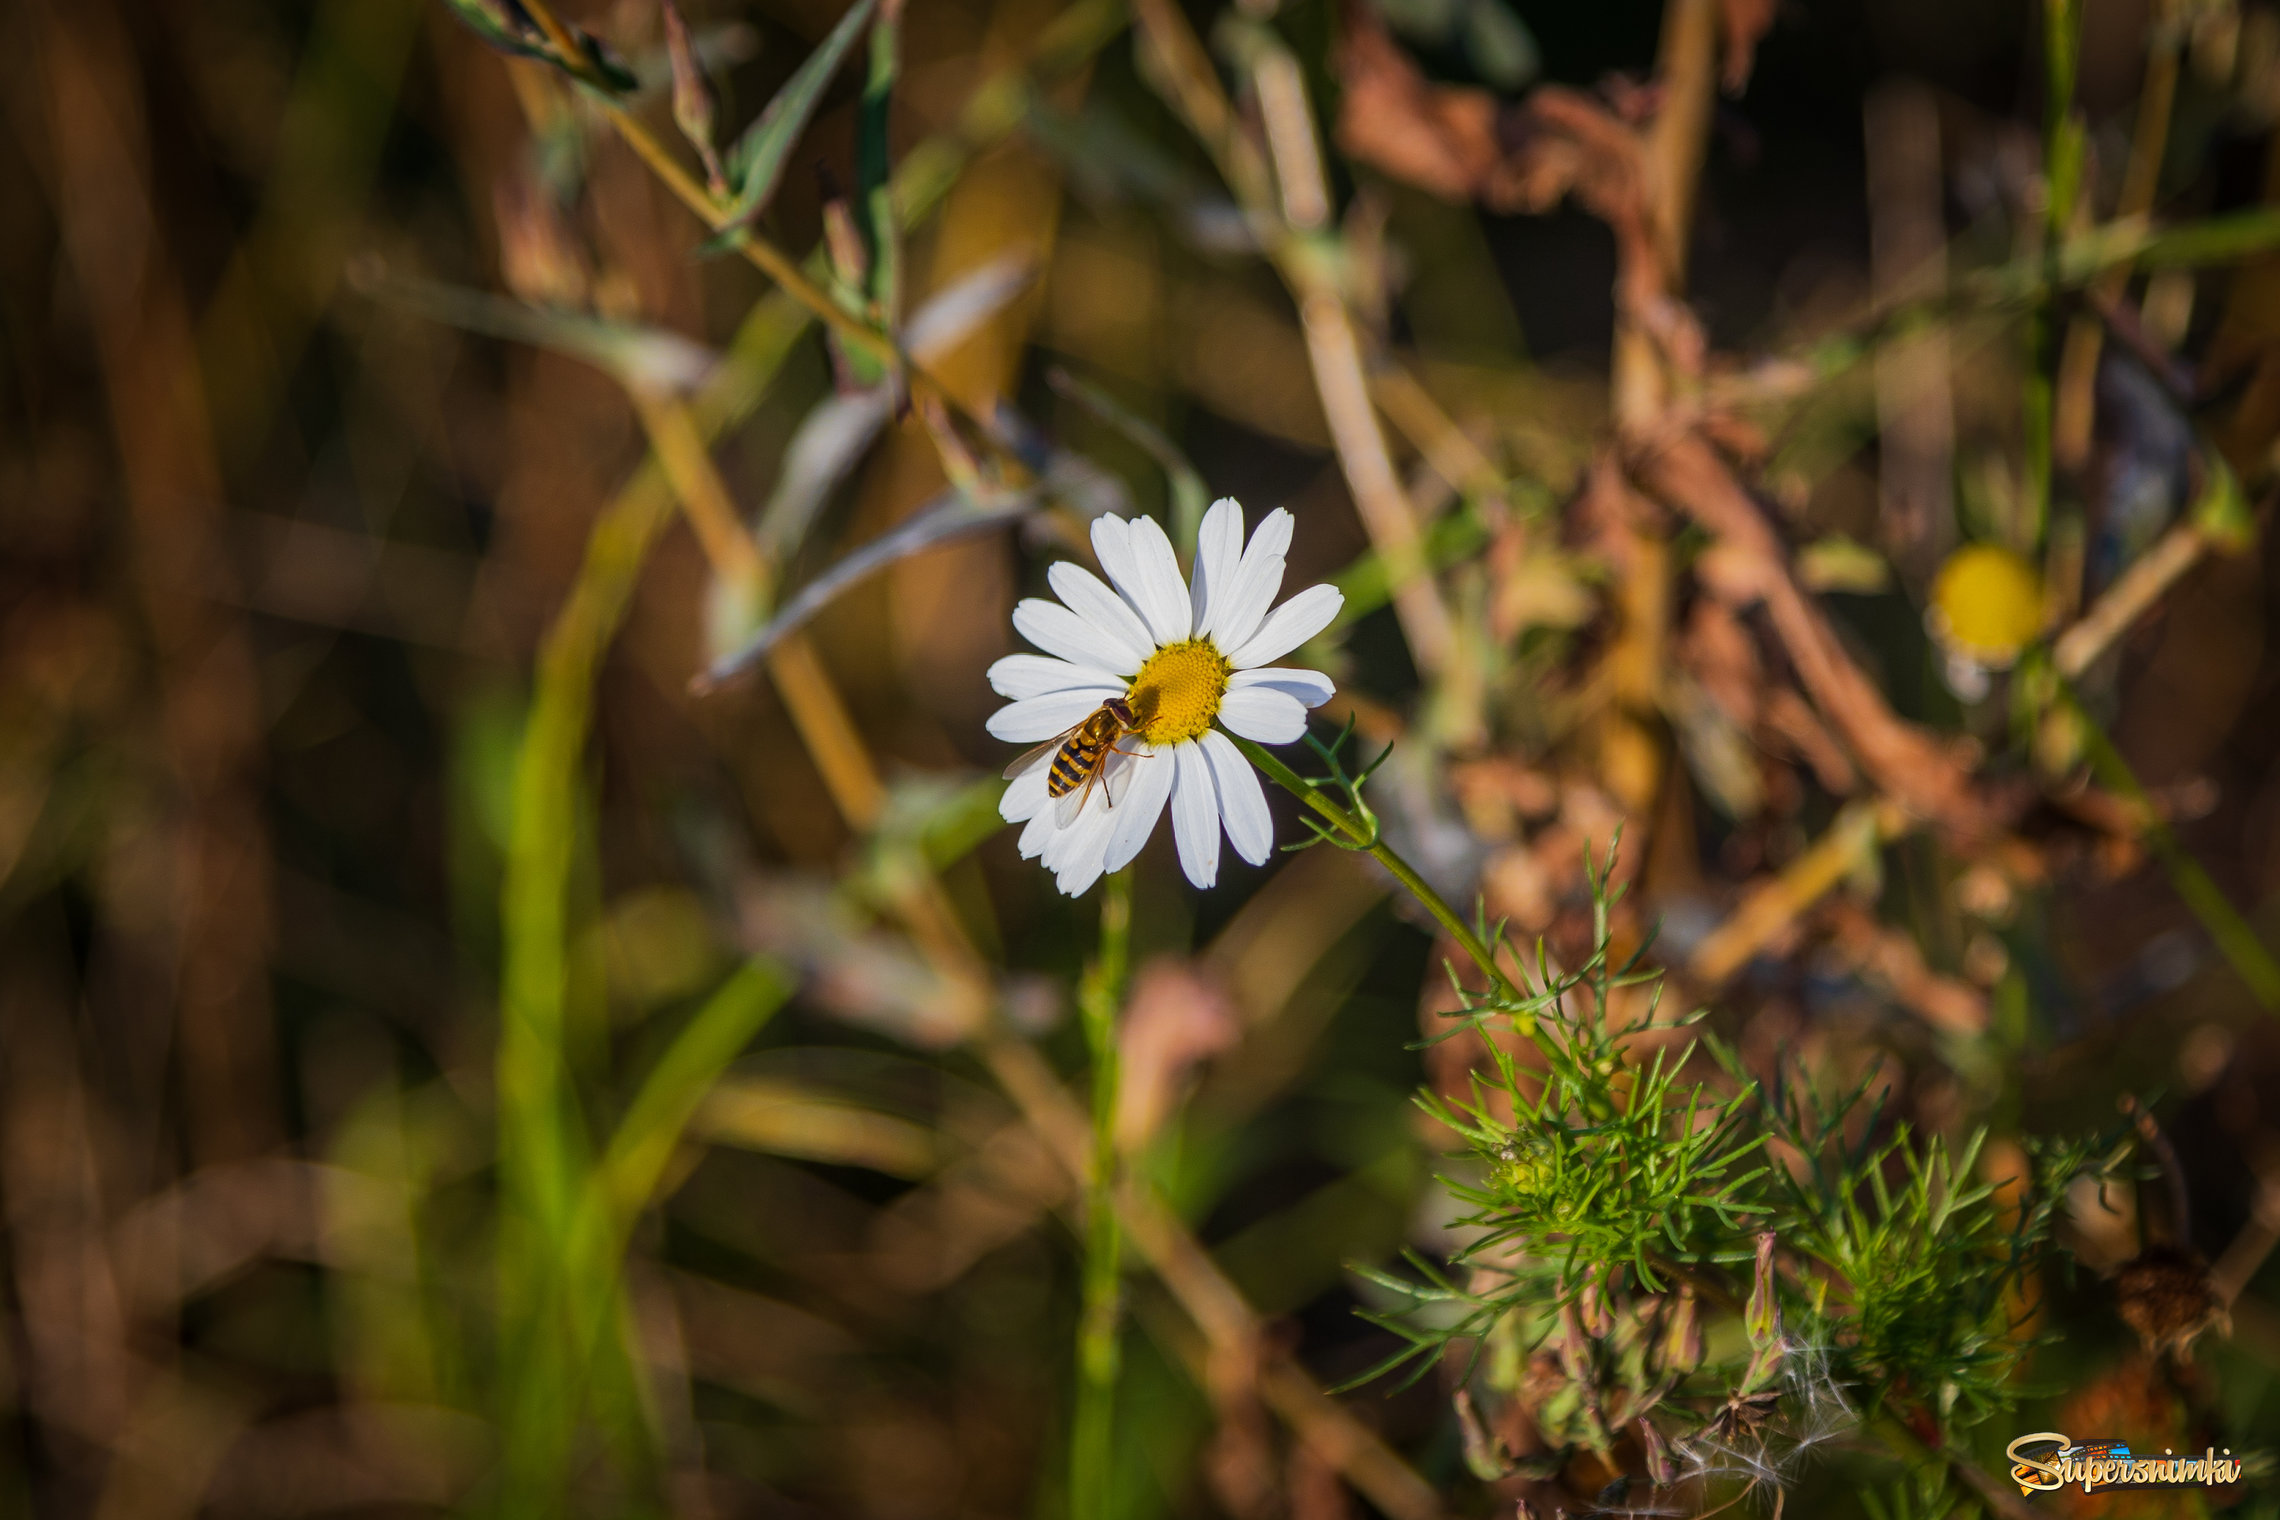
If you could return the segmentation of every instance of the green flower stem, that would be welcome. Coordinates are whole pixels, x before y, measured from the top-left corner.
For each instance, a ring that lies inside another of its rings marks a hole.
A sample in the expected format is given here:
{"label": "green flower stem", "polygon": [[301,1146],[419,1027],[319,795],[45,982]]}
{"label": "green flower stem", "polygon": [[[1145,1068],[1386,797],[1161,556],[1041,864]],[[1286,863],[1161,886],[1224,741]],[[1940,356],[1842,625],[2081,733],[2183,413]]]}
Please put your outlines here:
{"label": "green flower stem", "polygon": [[1353,842],[1351,848],[1370,854],[1426,908],[1491,981],[1499,993],[1518,1002],[1524,995],[1498,964],[1478,934],[1398,853],[1385,843],[1375,825],[1334,802],[1265,747],[1251,740],[1230,734],[1235,744],[1259,770],[1299,799]]}
{"label": "green flower stem", "polygon": [[1109,874],[1104,883],[1098,957],[1088,969],[1081,991],[1081,1017],[1093,1065],[1092,1099],[1093,1149],[1085,1212],[1083,1303],[1077,1346],[1078,1393],[1072,1433],[1069,1511],[1074,1520],[1104,1520],[1110,1510],[1113,1413],[1120,1358],[1119,1335],[1121,1233],[1115,1206],[1117,1159],[1115,1129],[1121,1077],[1116,1025],[1128,971],[1132,885],[1130,869]]}
{"label": "green flower stem", "polygon": [[2058,699],[2073,713],[2091,769],[2111,788],[2139,809],[2144,842],[2166,869],[2175,891],[2197,918],[2261,1006],[2268,1011],[2280,1010],[2280,967],[2254,931],[2196,859],[2176,839],[2122,755],[2091,715],[2070,683],[2057,680]]}

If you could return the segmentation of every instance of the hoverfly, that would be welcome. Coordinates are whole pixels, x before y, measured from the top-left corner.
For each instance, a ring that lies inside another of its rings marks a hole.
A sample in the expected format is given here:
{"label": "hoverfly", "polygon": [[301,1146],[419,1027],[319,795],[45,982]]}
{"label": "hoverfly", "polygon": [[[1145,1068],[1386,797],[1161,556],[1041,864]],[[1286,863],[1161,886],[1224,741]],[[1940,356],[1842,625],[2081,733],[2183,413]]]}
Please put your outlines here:
{"label": "hoverfly", "polygon": [[[1125,697],[1112,696],[1093,712],[1065,732],[1025,752],[1003,771],[1004,778],[1011,779],[1029,770],[1042,755],[1053,752],[1047,797],[1061,800],[1056,819],[1064,827],[1078,815],[1093,786],[1105,778],[1110,756],[1121,754],[1136,759],[1149,757],[1116,747],[1123,738],[1140,730],[1140,723]],[[1120,780],[1108,780],[1108,806],[1113,806],[1122,788]]]}

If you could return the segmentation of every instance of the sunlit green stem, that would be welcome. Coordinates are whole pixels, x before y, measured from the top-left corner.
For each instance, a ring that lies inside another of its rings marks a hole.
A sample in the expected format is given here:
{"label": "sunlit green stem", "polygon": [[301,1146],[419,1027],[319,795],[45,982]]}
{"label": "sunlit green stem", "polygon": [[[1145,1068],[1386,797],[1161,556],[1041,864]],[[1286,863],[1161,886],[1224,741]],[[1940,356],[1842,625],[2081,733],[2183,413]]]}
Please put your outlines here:
{"label": "sunlit green stem", "polygon": [[2025,495],[2033,542],[2040,547],[2051,526],[2057,377],[2062,325],[2058,310],[2061,256],[2073,223],[2085,152],[2085,131],[2074,107],[2080,28],[2080,0],[2043,0],[2045,89],[2042,256],[2044,278],[2029,321],[2029,363],[2024,395]]}
{"label": "sunlit green stem", "polygon": [[1092,1098],[1093,1148],[1085,1211],[1083,1303],[1077,1348],[1077,1400],[1071,1447],[1070,1512],[1074,1520],[1104,1520],[1110,1507],[1113,1411],[1119,1368],[1119,1334],[1121,1234],[1114,1203],[1117,1163],[1115,1128],[1120,1089],[1117,1015],[1122,1003],[1128,967],[1132,879],[1127,869],[1109,875],[1104,883],[1098,956],[1088,971],[1082,988],[1080,1012],[1093,1066]]}
{"label": "sunlit green stem", "polygon": [[1517,1000],[1523,996],[1498,963],[1475,929],[1432,888],[1407,861],[1379,838],[1377,830],[1331,799],[1259,743],[1237,736],[1231,736],[1248,759],[1279,786],[1292,793],[1362,850],[1377,860],[1426,908],[1491,981],[1500,994]]}
{"label": "sunlit green stem", "polygon": [[673,500],[660,475],[644,471],[595,524],[577,580],[546,638],[516,767],[513,812],[503,886],[501,1019],[495,1071],[502,1216],[499,1233],[500,1363],[506,1414],[499,1487],[501,1512],[543,1513],[557,1503],[577,1423],[585,1412],[589,1370],[569,1356],[572,1283],[563,1268],[577,1195],[589,1164],[589,1140],[580,1123],[568,1056],[570,880],[577,838],[580,765],[589,733],[596,671],[625,615],[646,556],[672,516]]}
{"label": "sunlit green stem", "polygon": [[2144,841],[2165,868],[2178,895],[2198,919],[2259,1003],[2268,1010],[2280,1010],[2280,966],[2207,872],[2179,842],[2154,807],[2132,769],[2099,725],[2092,719],[2072,687],[2062,682],[2058,687],[2059,699],[2072,711],[2093,770],[2107,786],[2130,801],[2140,813]]}

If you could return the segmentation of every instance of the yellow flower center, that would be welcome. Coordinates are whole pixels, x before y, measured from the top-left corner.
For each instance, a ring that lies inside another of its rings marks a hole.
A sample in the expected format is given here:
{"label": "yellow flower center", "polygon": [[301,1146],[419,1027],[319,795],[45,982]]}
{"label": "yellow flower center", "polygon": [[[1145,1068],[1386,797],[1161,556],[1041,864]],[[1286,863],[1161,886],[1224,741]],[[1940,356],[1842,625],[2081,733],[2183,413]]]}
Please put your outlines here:
{"label": "yellow flower center", "polygon": [[1209,639],[1193,639],[1158,648],[1135,676],[1127,693],[1142,739],[1159,746],[1193,740],[1209,730],[1226,692],[1232,667]]}
{"label": "yellow flower center", "polygon": [[1951,555],[1936,576],[1931,592],[1930,631],[1943,645],[1984,665],[2007,667],[2040,632],[2045,622],[2044,588],[2037,568],[2014,551],[1999,545],[1979,544],[1964,546]]}

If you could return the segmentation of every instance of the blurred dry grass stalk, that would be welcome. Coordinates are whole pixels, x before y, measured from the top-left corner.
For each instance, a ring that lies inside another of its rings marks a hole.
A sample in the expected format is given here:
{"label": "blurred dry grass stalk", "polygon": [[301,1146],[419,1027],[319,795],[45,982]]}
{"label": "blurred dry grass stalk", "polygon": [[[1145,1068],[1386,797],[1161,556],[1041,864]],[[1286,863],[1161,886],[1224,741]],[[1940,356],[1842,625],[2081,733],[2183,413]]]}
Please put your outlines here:
{"label": "blurred dry grass stalk", "polygon": [[[2104,1436],[2245,1445],[2272,1420],[2279,1140],[2270,930],[2280,819],[2266,516],[2280,421],[2280,12],[2245,0],[2009,12],[1888,0],[1795,18],[1760,0],[1601,8],[1270,0],[866,0],[863,6],[363,0],[297,5],[25,0],[4,13],[0,387],[0,1193],[6,1223],[0,1508],[48,1515],[1062,1513],[1085,1191],[1102,1141],[1130,1266],[1104,1515],[1617,1512],[1658,1457],[1628,1446],[1553,1461],[1539,1385],[1477,1409],[1457,1364],[1403,1395],[1323,1393],[1386,1353],[1346,1264],[1456,1248],[1415,1086],[1457,1096],[1490,1053],[1473,1035],[1410,1051],[1452,1005],[1433,944],[1367,861],[1315,850],[1194,895],[1153,848],[1137,866],[1120,1100],[1088,1122],[1069,988],[1095,932],[998,829],[984,679],[1014,597],[1104,509],[1193,524],[1199,489],[1300,516],[1298,575],[1339,580],[1349,613],[1306,654],[1339,678],[1334,718],[1395,755],[1370,786],[1386,835],[1435,887],[1573,965],[1592,942],[1587,863],[1624,826],[1615,946],[1656,945],[1679,996],[1614,995],[1627,1050],[1687,1062],[1698,998],[1752,1070],[1849,1085],[1883,1062],[1884,1121],[1951,1138],[1991,1126],[1983,1175],[2015,1187],[2026,1133],[2098,1124],[2126,1094],[2165,1090],[2158,1184],[2072,1196],[2066,1241],[2115,1280],[2022,1287],[2038,1361]],[[1956,544],[2002,545],[2040,578],[2025,648],[1961,647],[1983,608],[1931,605]],[[1897,1496],[1879,1513],[2018,1509],[1985,1474],[2001,1445],[1949,1452],[1963,1489]],[[2133,1287],[2154,1244],[2192,1263],[2193,1312],[2174,1326]]]}

